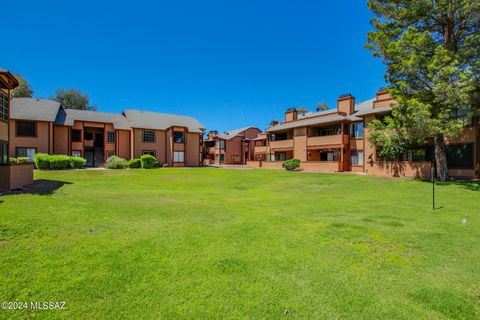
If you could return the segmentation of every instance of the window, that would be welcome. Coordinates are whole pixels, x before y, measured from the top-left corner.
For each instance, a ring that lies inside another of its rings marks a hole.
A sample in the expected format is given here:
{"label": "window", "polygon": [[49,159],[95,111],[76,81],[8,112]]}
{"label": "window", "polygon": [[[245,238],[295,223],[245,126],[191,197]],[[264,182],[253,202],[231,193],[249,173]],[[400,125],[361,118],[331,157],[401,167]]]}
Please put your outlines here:
{"label": "window", "polygon": [[275,160],[278,161],[285,161],[286,159],[286,153],[284,152],[278,152],[280,153],[275,153]]}
{"label": "window", "polygon": [[8,162],[8,144],[4,142],[3,142],[1,143],[0,144],[0,164],[7,164]]}
{"label": "window", "polygon": [[364,162],[364,155],[363,151],[353,150],[351,152],[351,161],[353,166],[362,166]]}
{"label": "window", "polygon": [[156,155],[155,156],[155,151],[149,150],[143,150],[142,153],[142,155],[150,155],[155,157]]}
{"label": "window", "polygon": [[81,151],[77,150],[72,150],[71,155],[73,156],[80,157],[81,155]]}
{"label": "window", "polygon": [[81,130],[76,129],[72,129],[71,132],[71,141],[74,142],[81,142]]}
{"label": "window", "polygon": [[225,141],[224,140],[220,140],[219,143],[220,150],[221,149],[225,149]]}
{"label": "window", "polygon": [[414,150],[406,150],[402,155],[402,161],[419,162],[423,161],[427,161],[427,154],[426,149],[416,149]]}
{"label": "window", "polygon": [[89,132],[85,132],[84,135],[84,140],[90,141],[93,140],[93,133]]}
{"label": "window", "polygon": [[23,137],[35,137],[36,135],[36,122],[34,121],[18,121],[17,119],[16,124],[16,136]]}
{"label": "window", "polygon": [[363,122],[359,122],[361,123],[355,123],[351,124],[351,137],[354,138],[363,138],[364,134],[364,127]]}
{"label": "window", "polygon": [[115,132],[107,132],[107,143],[115,143]]}
{"label": "window", "polygon": [[174,154],[174,162],[184,162],[184,152],[182,151],[175,151]]}
{"label": "window", "polygon": [[155,142],[155,131],[151,130],[143,130],[143,142]]}
{"label": "window", "polygon": [[23,148],[17,148],[16,152],[16,156],[19,157],[27,157],[29,162],[33,162],[36,151],[36,149],[34,148],[25,148],[21,147]]}
{"label": "window", "polygon": [[225,161],[225,154],[220,154],[220,161],[223,161],[221,162]]}
{"label": "window", "polygon": [[448,168],[455,169],[470,169],[474,167],[473,161],[473,157],[474,143],[470,144],[465,144],[447,145],[447,162]]}
{"label": "window", "polygon": [[5,94],[1,92],[0,93],[0,119],[7,120],[8,120],[8,109],[9,105],[8,96]]}
{"label": "window", "polygon": [[458,107],[453,110],[452,111],[452,116],[453,118],[461,121],[464,126],[471,126],[472,124],[471,107],[469,106],[466,106],[462,107]]}
{"label": "window", "polygon": [[184,132],[174,132],[173,134],[174,142],[177,143],[184,143],[185,141],[185,137]]}
{"label": "window", "polygon": [[320,161],[340,161],[341,156],[340,153],[340,149],[336,150],[330,151],[319,151],[320,155]]}

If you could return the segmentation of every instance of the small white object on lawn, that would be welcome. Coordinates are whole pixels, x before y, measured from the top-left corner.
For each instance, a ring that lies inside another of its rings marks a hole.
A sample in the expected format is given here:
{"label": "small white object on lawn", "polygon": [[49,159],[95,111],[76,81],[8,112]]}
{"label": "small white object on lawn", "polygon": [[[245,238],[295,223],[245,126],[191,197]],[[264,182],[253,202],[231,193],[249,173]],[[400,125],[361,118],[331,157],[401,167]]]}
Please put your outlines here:
{"label": "small white object on lawn", "polygon": [[466,225],[467,224],[467,220],[465,219],[463,219],[462,222],[463,225]]}

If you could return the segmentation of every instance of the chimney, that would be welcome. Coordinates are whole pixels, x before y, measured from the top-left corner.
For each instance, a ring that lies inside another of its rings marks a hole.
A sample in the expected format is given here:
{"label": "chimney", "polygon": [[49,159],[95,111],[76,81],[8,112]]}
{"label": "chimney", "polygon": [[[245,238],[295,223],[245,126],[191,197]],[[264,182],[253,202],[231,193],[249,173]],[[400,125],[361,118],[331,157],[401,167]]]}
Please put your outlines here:
{"label": "chimney", "polygon": [[214,138],[218,135],[218,131],[214,130],[210,130],[207,135],[207,136],[209,140]]}
{"label": "chimney", "polygon": [[337,101],[337,109],[339,113],[343,113],[348,116],[349,115],[351,115],[354,111],[355,102],[355,98],[350,94],[344,94],[339,97]]}
{"label": "chimney", "polygon": [[294,108],[289,108],[285,113],[285,122],[288,122],[293,121],[298,119],[298,111]]}
{"label": "chimney", "polygon": [[277,125],[278,125],[279,122],[276,120],[272,120],[270,123],[269,128],[271,128]]}
{"label": "chimney", "polygon": [[374,108],[379,108],[392,105],[395,102],[391,94],[388,92],[387,88],[381,88],[377,91],[376,96],[373,105]]}

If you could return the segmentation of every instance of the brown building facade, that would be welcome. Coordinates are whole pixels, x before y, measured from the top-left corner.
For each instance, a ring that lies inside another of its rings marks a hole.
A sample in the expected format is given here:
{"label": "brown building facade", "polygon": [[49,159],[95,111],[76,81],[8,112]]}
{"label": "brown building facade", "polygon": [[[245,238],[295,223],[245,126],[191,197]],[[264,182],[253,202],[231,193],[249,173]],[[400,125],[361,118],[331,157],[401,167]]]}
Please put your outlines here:
{"label": "brown building facade", "polygon": [[118,114],[81,110],[65,109],[57,102],[49,100],[26,98],[12,99],[12,117],[10,121],[10,132],[13,137],[9,149],[10,156],[27,156],[32,162],[35,153],[63,154],[68,155],[81,156],[87,159],[87,166],[103,166],[106,159],[113,155],[128,159],[137,158],[144,154],[150,154],[156,157],[160,164],[171,166],[201,166],[201,148],[203,129],[201,124],[196,120],[190,117],[132,110],[125,110],[122,114]]}
{"label": "brown building facade", "polygon": [[[381,176],[404,176],[426,178],[430,176],[433,157],[433,146],[429,145],[413,150],[407,150],[399,161],[393,162],[385,162],[379,157],[375,148],[367,140],[368,131],[367,126],[372,120],[381,118],[390,113],[395,102],[389,93],[382,88],[373,99],[356,104],[353,95],[343,95],[338,100],[336,109],[299,115],[297,109],[289,109],[285,114],[285,119],[282,123],[272,122],[266,132],[254,139],[254,153],[255,161],[248,162],[250,166],[257,167],[280,168],[283,161],[295,158],[301,160],[301,167],[306,170],[324,172],[358,172]],[[455,138],[446,139],[449,176],[460,178],[472,178],[480,176],[480,131],[477,117],[466,119],[466,126],[462,134]]]}
{"label": "brown building facade", "polygon": [[223,134],[219,134],[215,131],[210,131],[208,134],[203,146],[205,163],[210,164],[215,164],[219,165],[223,164],[230,165],[236,165],[245,164],[249,161],[254,161],[254,140],[261,132],[261,130],[255,127],[245,127],[226,132]]}
{"label": "brown building facade", "polygon": [[17,87],[19,84],[17,80],[11,73],[0,67],[0,191],[2,191],[19,188],[33,182],[33,166],[30,164],[10,164],[9,151],[12,145],[12,141],[13,137],[10,124],[11,108],[11,90]]}

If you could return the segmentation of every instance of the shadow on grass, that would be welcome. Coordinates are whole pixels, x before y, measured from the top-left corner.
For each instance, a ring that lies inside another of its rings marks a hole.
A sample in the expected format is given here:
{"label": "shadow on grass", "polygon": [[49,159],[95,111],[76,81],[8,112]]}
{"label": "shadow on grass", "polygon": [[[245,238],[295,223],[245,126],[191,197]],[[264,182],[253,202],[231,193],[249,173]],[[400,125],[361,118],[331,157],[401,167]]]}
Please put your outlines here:
{"label": "shadow on grass", "polygon": [[[441,187],[450,186],[458,186],[465,189],[472,191],[480,191],[480,182],[476,181],[448,181],[446,182],[435,182],[435,186]],[[426,184],[431,184],[431,181],[425,180],[417,180],[423,182]]]}
{"label": "shadow on grass", "polygon": [[54,194],[56,190],[60,189],[63,185],[67,184],[72,184],[71,182],[51,180],[38,179],[40,180],[36,180],[31,184],[27,185],[21,188],[8,191],[0,193],[0,196],[9,195],[26,194],[30,194],[48,196]]}

